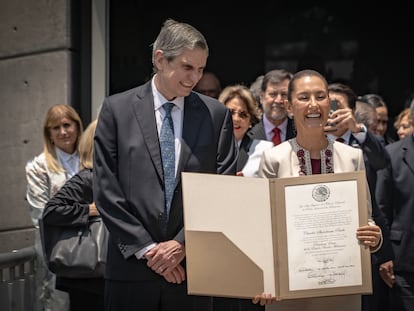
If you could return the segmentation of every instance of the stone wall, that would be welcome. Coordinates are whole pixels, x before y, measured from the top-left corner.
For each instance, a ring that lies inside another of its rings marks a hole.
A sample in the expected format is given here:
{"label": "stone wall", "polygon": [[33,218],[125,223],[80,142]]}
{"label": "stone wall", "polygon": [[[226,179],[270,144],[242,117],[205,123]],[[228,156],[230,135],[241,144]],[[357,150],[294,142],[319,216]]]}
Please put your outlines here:
{"label": "stone wall", "polygon": [[2,0],[0,4],[0,149],[0,252],[6,252],[28,246],[33,244],[33,226],[30,219],[28,204],[25,197],[26,193],[25,165],[27,161],[42,151],[42,125],[46,111],[52,104],[67,103],[76,107],[75,103],[79,104],[79,85],[74,76],[79,71],[81,59],[79,49],[79,41],[72,32],[77,29],[73,23],[77,1],[63,0],[17,0]]}

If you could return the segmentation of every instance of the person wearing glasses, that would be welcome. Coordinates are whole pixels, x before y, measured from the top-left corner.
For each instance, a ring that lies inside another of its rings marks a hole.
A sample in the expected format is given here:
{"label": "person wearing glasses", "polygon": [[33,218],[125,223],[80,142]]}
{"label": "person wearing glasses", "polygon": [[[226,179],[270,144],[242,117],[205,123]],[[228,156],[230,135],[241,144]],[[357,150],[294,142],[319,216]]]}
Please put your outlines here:
{"label": "person wearing glasses", "polygon": [[[248,135],[249,131],[260,122],[258,104],[252,92],[246,86],[239,84],[235,84],[224,88],[217,99],[228,108],[232,115],[234,136],[239,148],[239,152],[237,160],[237,176],[252,177],[257,177],[258,169],[261,156],[264,150],[274,147],[273,142],[262,139],[254,139]],[[261,306],[253,303],[251,299],[247,299],[227,297],[213,297],[213,311],[220,311],[234,310],[243,311],[263,310]]]}
{"label": "person wearing glasses", "polygon": [[288,113],[285,107],[285,102],[287,95],[288,84],[292,77],[293,74],[283,69],[275,69],[266,73],[263,78],[259,94],[260,100],[263,110],[263,114],[260,122],[255,125],[248,134],[253,139],[258,139],[271,141],[276,145],[295,136],[294,123],[292,118],[288,117]]}
{"label": "person wearing glasses", "polygon": [[237,176],[257,177],[257,171],[261,155],[264,150],[274,146],[272,142],[265,140],[254,139],[246,135],[251,128],[260,121],[259,114],[258,105],[251,91],[245,86],[237,83],[236,85],[228,86],[221,92],[218,99],[222,103],[230,110],[232,114],[234,135],[239,148],[239,154],[237,164]]}

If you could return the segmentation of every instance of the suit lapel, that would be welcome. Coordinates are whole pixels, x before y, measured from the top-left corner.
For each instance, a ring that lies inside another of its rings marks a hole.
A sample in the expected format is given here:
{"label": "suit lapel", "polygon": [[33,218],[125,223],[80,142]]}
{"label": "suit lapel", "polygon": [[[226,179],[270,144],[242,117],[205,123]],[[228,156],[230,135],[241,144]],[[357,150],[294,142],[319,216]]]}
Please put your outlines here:
{"label": "suit lapel", "polygon": [[348,145],[352,146],[352,147],[361,149],[360,146],[359,142],[355,137],[353,134],[351,134],[349,140]]}
{"label": "suit lapel", "polygon": [[184,110],[183,125],[182,138],[180,159],[179,161],[176,180],[176,183],[180,182],[181,176],[180,172],[182,172],[188,159],[191,154],[191,151],[197,141],[198,135],[202,122],[203,116],[207,114],[201,113],[204,106],[202,101],[197,101],[197,96],[192,93],[184,99]]}
{"label": "suit lapel", "polygon": [[252,129],[247,132],[247,135],[252,139],[267,140],[267,139],[264,127],[263,120],[260,121],[260,122],[255,125]]}
{"label": "suit lapel", "polygon": [[410,137],[410,139],[406,139],[402,146],[402,147],[403,157],[402,155],[403,160],[414,174],[414,141],[413,137]]}
{"label": "suit lapel", "polygon": [[245,135],[242,140],[241,144],[240,144],[238,160],[237,161],[237,171],[241,171],[247,162],[249,157],[248,152],[253,140],[247,135]]}
{"label": "suit lapel", "polygon": [[143,91],[137,93],[138,99],[133,106],[134,112],[148,151],[156,169],[157,173],[162,181],[163,179],[163,171],[157,130],[154,109],[154,105],[152,96],[151,85],[149,82],[144,87]]}

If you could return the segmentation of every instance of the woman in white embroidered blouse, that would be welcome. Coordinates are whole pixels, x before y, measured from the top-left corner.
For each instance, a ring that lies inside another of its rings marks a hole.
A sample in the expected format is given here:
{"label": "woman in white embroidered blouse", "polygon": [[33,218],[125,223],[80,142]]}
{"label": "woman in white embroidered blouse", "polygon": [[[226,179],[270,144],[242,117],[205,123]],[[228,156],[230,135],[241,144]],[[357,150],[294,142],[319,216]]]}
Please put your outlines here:
{"label": "woman in white embroidered blouse", "polygon": [[[365,169],[362,151],[344,144],[326,139],[325,131],[330,109],[330,102],[328,94],[328,85],[326,79],[318,72],[311,70],[304,70],[296,73],[290,82],[288,90],[288,98],[285,103],[288,111],[293,115],[297,132],[297,136],[269,150],[265,151],[262,157],[258,173],[260,177],[271,178],[356,171]],[[264,292],[253,299],[254,303],[264,305],[272,304],[276,309],[281,311],[292,310],[321,310],[328,306],[333,310],[347,310],[351,311],[361,310],[361,295],[350,295],[304,299],[289,301],[276,301],[276,297]],[[369,219],[369,224],[356,228],[356,242],[370,248],[373,253],[381,246],[382,236],[380,228]],[[367,211],[370,219],[371,213],[371,201],[368,189],[367,198]]]}
{"label": "woman in white embroidered blouse", "polygon": [[25,168],[27,183],[27,192],[26,196],[29,204],[31,218],[35,227],[35,248],[37,253],[36,282],[37,296],[43,310],[68,310],[69,304],[67,293],[55,290],[55,276],[47,268],[43,255],[38,224],[38,220],[42,217],[43,209],[50,198],[62,187],[66,180],[76,174],[79,169],[79,156],[77,148],[79,140],[83,130],[83,126],[80,117],[74,108],[65,104],[59,104],[50,107],[46,114],[43,126],[43,152],[35,157],[27,163]]}

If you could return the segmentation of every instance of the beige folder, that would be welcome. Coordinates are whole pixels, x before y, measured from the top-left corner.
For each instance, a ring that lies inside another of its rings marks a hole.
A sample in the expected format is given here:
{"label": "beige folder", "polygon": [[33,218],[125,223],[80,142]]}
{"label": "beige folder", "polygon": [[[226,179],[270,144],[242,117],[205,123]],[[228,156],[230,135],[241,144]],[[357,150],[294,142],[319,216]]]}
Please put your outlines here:
{"label": "beige folder", "polygon": [[330,174],[290,178],[268,179],[197,173],[182,173],[188,290],[188,294],[243,298],[250,298],[263,292],[271,293],[277,297],[287,299],[329,296],[364,293],[372,293],[370,255],[369,250],[358,246],[357,264],[361,266],[358,284],[344,285],[326,285],[309,288],[297,288],[298,279],[294,284],[289,260],[294,262],[288,253],[289,247],[289,236],[287,222],[285,190],[291,186],[303,185],[314,188],[320,185],[327,185],[335,190],[335,181],[349,181],[355,184],[358,204],[357,219],[358,225],[367,223],[365,172]]}

